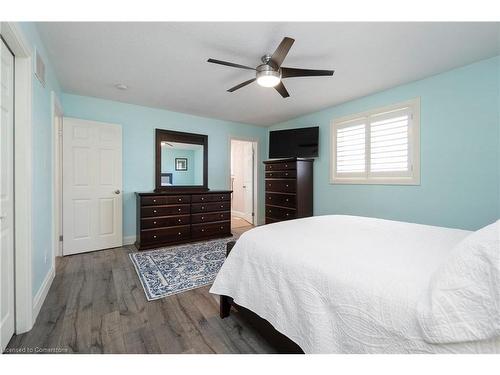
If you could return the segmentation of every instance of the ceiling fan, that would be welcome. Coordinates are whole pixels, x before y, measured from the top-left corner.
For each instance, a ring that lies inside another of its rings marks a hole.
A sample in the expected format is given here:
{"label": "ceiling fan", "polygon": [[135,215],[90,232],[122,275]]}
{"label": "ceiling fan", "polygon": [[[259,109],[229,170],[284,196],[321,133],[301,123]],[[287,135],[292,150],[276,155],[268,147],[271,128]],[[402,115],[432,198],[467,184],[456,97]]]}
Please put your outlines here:
{"label": "ceiling fan", "polygon": [[255,81],[260,85],[264,87],[274,87],[284,99],[290,96],[282,81],[285,78],[312,76],[333,76],[334,70],[322,70],[304,69],[283,67],[281,66],[295,40],[289,37],[285,37],[272,55],[266,54],[261,58],[262,64],[254,68],[238,64],[209,58],[207,62],[243,69],[252,70],[256,71],[256,77],[241,83],[227,90],[229,92],[233,92]]}

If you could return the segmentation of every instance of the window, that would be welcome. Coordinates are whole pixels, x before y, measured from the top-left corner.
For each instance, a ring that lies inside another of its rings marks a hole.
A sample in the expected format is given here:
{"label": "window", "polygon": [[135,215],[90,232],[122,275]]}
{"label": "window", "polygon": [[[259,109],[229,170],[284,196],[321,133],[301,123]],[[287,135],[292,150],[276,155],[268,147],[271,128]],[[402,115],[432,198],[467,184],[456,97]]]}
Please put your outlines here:
{"label": "window", "polygon": [[419,124],[420,102],[418,98],[407,102],[354,115],[334,120],[331,126],[332,146],[331,183],[364,184],[401,184],[416,185],[420,184],[419,149]]}

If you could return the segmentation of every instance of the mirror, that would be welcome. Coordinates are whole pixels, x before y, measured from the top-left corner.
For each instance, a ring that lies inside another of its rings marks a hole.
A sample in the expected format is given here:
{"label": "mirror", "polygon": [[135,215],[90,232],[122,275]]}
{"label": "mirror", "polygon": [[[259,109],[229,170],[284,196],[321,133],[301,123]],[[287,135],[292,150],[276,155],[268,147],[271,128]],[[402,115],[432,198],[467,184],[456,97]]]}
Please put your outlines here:
{"label": "mirror", "polygon": [[156,129],[156,191],[162,191],[181,189],[192,189],[207,190],[207,156],[208,152],[207,147],[207,136],[203,135]]}

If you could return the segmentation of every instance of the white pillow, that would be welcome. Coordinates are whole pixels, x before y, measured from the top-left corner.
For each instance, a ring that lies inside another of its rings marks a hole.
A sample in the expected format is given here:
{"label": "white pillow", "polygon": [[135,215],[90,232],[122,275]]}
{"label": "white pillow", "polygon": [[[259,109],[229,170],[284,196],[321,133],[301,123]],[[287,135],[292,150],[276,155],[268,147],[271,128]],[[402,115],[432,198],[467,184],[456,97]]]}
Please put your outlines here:
{"label": "white pillow", "polygon": [[500,336],[500,219],[498,221],[479,230],[469,235],[454,248],[448,260],[436,271],[431,280],[429,290],[420,300],[418,304],[418,317],[425,341],[432,343],[454,343],[489,339]]}

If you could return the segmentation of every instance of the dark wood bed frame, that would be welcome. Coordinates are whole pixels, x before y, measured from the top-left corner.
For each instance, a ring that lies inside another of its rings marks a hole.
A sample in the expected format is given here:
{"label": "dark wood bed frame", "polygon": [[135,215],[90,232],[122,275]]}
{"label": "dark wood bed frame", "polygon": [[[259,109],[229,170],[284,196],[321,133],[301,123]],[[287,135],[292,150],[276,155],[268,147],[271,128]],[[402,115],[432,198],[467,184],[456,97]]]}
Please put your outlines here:
{"label": "dark wood bed frame", "polygon": [[[231,307],[234,307],[254,328],[258,330],[261,335],[274,347],[276,348],[279,353],[300,354],[304,353],[300,347],[294,342],[284,335],[276,330],[269,322],[251,311],[243,307],[236,304],[231,297],[222,295],[220,297],[220,309],[219,313],[222,320],[230,315]],[[226,250],[226,257],[227,257],[236,243],[236,241],[231,241],[227,243]]]}

